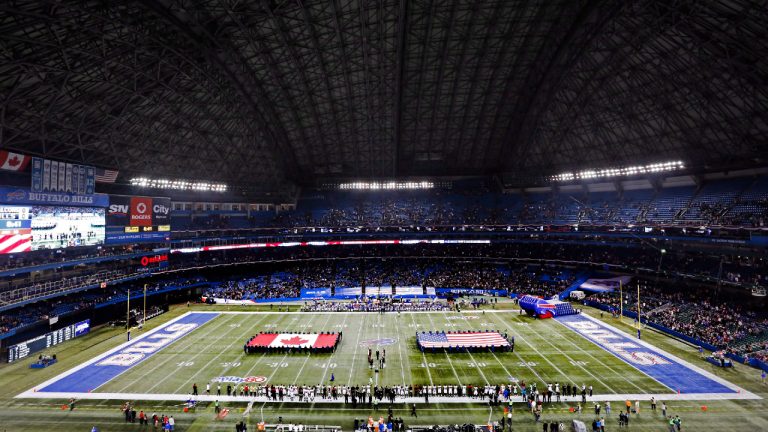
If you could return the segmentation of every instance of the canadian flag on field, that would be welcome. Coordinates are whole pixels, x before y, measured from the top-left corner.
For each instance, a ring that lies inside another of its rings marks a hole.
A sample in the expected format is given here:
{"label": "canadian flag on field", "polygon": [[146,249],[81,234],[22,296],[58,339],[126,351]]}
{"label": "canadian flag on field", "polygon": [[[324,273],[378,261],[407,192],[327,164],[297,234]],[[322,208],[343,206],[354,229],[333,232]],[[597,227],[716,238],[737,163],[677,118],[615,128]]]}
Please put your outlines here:
{"label": "canadian flag on field", "polygon": [[4,170],[17,171],[23,171],[31,160],[31,157],[22,154],[10,152],[4,150],[0,150],[0,169]]}
{"label": "canadian flag on field", "polygon": [[298,347],[305,348],[314,346],[318,336],[317,334],[277,334],[274,340],[268,345],[271,347]]}

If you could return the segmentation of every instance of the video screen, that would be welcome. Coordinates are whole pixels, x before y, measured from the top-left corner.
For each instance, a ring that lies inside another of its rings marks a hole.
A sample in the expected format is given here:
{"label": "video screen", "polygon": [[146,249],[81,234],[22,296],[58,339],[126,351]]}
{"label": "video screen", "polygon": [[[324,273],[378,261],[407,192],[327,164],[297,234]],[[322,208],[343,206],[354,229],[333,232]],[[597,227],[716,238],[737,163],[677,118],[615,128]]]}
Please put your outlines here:
{"label": "video screen", "polygon": [[70,247],[99,245],[105,242],[105,209],[93,207],[16,206],[2,206],[0,210],[0,254],[14,253],[47,249],[57,249]]}

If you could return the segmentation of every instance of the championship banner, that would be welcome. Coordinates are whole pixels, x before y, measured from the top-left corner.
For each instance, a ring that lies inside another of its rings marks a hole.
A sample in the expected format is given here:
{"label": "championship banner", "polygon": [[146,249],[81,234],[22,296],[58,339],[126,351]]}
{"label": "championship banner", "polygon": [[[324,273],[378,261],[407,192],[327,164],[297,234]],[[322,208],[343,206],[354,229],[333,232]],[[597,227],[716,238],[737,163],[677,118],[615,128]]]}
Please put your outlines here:
{"label": "championship banner", "polygon": [[49,160],[41,158],[35,157],[32,158],[31,181],[31,191],[36,193],[45,192],[53,192],[86,195],[90,195],[95,193],[95,170],[93,167]]}

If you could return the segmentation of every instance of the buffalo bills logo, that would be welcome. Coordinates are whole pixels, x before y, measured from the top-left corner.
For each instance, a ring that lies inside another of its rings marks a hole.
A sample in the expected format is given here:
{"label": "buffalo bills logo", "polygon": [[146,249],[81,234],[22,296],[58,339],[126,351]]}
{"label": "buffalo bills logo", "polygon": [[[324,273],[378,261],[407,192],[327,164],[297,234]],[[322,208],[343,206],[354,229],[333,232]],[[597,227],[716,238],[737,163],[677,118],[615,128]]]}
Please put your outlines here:
{"label": "buffalo bills logo", "polygon": [[20,201],[25,200],[26,195],[24,191],[22,190],[19,190],[15,191],[6,193],[6,197],[7,201],[11,201],[18,200]]}
{"label": "buffalo bills logo", "polygon": [[359,345],[364,347],[367,346],[384,346],[396,344],[397,340],[393,338],[383,338],[381,339],[374,339],[364,340],[359,343]]}

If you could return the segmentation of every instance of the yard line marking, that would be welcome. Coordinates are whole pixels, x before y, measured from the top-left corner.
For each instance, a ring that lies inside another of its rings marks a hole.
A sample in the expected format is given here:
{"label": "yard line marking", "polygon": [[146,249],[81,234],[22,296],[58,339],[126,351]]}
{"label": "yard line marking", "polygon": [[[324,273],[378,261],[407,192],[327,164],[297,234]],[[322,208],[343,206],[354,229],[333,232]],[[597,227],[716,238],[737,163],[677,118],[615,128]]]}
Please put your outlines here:
{"label": "yard line marking", "polygon": [[[425,355],[423,351],[421,351],[422,359],[423,359],[423,363],[427,371],[428,377],[429,377],[430,385],[434,385],[433,379],[432,378],[430,369]],[[414,325],[414,329],[418,328],[416,325],[415,319],[413,315],[411,315],[411,318]]]}
{"label": "yard line marking", "polygon": [[[503,369],[509,378],[513,376],[512,374],[501,361],[492,349],[491,353],[495,359]],[[474,330],[483,330],[481,329],[475,328],[474,322],[469,324]],[[478,367],[476,362],[475,364],[477,368]]]}
{"label": "yard line marking", "polygon": [[[443,351],[445,355],[448,360],[455,377],[459,385],[463,385],[459,376],[448,353],[444,348]],[[431,324],[434,330],[438,332],[438,330],[435,326],[431,316],[428,316]],[[428,364],[424,363],[426,364],[424,365],[428,367]]]}
{"label": "yard line marking", "polygon": [[586,368],[583,366],[579,365],[567,354],[561,350],[547,338],[540,336],[536,331],[532,332],[534,338],[541,339],[570,361],[575,363],[573,365],[581,369],[593,378],[607,389],[615,394],[619,394],[616,390],[609,386],[602,380]]}
{"label": "yard line marking", "polygon": [[[323,375],[320,380],[319,385],[323,385],[324,382],[327,375],[328,369],[330,368],[330,364],[332,360],[336,357],[337,352],[341,350],[340,344],[337,348],[332,354],[328,360],[325,368],[324,369]],[[349,315],[350,314],[344,314],[344,319],[341,325],[340,332],[343,332],[344,326]]]}
{"label": "yard line marking", "polygon": [[[182,389],[196,378],[202,372],[208,370],[208,366],[212,363],[216,361],[220,361],[221,359],[220,355],[216,355],[209,360],[203,367],[197,369],[198,373],[188,378],[176,391],[177,392]],[[232,343],[231,341],[224,350],[224,354],[225,353],[229,352],[236,343],[239,343],[239,341],[233,338]],[[201,382],[210,383],[212,379],[208,379]],[[202,351],[195,355],[196,357],[202,353]]]}
{"label": "yard line marking", "polygon": [[[536,352],[544,361],[548,363],[566,379],[570,379],[568,374],[566,374],[553,363],[549,359],[536,349],[534,345],[530,344],[521,334],[516,335],[528,346]],[[519,358],[522,363],[525,363],[528,368],[540,379],[541,379],[543,384],[547,384],[551,382],[559,382],[563,380],[546,380],[541,377],[533,368],[527,365],[527,364],[517,352],[513,353]],[[514,334],[514,331],[511,325],[510,325],[502,319],[495,316],[493,317],[496,318],[504,325]],[[572,381],[572,384],[576,385],[576,383]]]}
{"label": "yard line marking", "polygon": [[[207,332],[205,333],[204,338],[212,334],[223,326],[229,322],[229,318],[224,318],[215,326],[209,327]],[[169,356],[168,359],[160,361],[160,363],[152,368],[146,373],[142,375],[150,375],[160,367],[166,365],[169,361],[177,360],[177,356]],[[177,349],[182,346],[184,351],[193,345],[198,342],[194,337],[186,340],[184,345],[177,345]],[[144,391],[148,393],[155,388],[162,382],[169,378],[171,374],[167,374],[159,381],[158,381],[151,387]],[[139,379],[128,384],[120,388],[120,392],[122,392],[134,385],[141,382]],[[133,368],[128,370],[134,370]]]}
{"label": "yard line marking", "polygon": [[359,327],[357,339],[354,348],[353,358],[348,381],[347,386],[350,387],[353,376],[353,374],[356,364],[356,357],[359,346],[360,338],[362,331],[362,329],[365,325],[365,314],[363,317],[362,323],[359,324]]}
{"label": "yard line marking", "polygon": [[[616,370],[612,367],[603,362],[589,352],[583,349],[579,344],[575,342],[570,338],[559,332],[554,333],[560,338],[566,340],[576,347],[576,349],[587,355],[605,368],[611,371],[615,375],[622,379],[638,390],[643,393],[649,393],[633,381],[627,378],[626,375]],[[575,336],[582,337],[578,334],[574,333]],[[555,320],[561,324],[559,321]]]}
{"label": "yard line marking", "polygon": [[[255,324],[251,327],[249,332],[247,333],[245,337],[248,338],[248,334],[249,334],[257,330],[256,327],[262,323],[267,317],[265,316],[258,319]],[[219,376],[225,376],[229,370],[233,368],[232,364],[233,362],[229,362],[230,366],[224,368],[219,374]],[[235,360],[234,362],[240,362],[245,358],[247,354],[245,352],[241,352]],[[245,342],[247,343],[247,338]]]}
{"label": "yard line marking", "polygon": [[[159,386],[162,383],[172,376],[172,373],[162,375],[164,376],[155,382],[150,388],[145,390],[148,393]],[[177,356],[169,356],[169,358],[152,368],[149,372],[150,375],[160,367],[165,365],[170,362],[178,360]],[[217,331],[230,321],[230,318],[221,320],[223,321],[217,326],[209,330],[204,336],[206,338]],[[191,338],[181,351],[186,352],[186,350],[194,345],[197,341]],[[196,353],[193,357],[184,360],[183,361],[192,360],[201,354],[201,350]],[[134,382],[125,387],[127,388],[136,383]],[[175,370],[182,369],[178,365]],[[215,340],[217,340],[221,340],[221,336]],[[125,391],[124,387],[121,391]]]}
{"label": "yard line marking", "polygon": [[[303,363],[292,384],[295,385],[302,373],[305,367],[307,362],[311,356],[311,352],[308,352]],[[323,325],[324,328],[326,328],[331,316],[329,315],[324,324]],[[309,322],[314,321],[314,317],[312,317]]]}
{"label": "yard line marking", "polygon": [[[399,330],[399,324],[395,318],[395,324],[396,334],[398,342],[398,351],[400,359],[401,369],[401,373],[403,380],[403,386],[407,386],[405,376],[406,375],[405,370],[405,366],[403,360],[402,347],[401,343],[402,343]],[[410,369],[410,360],[409,362],[409,371]],[[408,359],[408,356],[405,357]]]}

